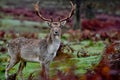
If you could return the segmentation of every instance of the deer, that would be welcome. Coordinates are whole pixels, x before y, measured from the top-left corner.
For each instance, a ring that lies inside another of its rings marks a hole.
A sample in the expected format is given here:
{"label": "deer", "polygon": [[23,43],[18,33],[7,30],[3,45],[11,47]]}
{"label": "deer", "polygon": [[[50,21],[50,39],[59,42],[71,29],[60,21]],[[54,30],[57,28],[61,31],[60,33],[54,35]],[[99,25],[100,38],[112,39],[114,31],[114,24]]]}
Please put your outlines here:
{"label": "deer", "polygon": [[49,28],[50,26],[50,31],[47,37],[43,39],[28,39],[24,37],[20,37],[13,39],[10,41],[9,41],[7,45],[8,53],[10,57],[10,59],[8,65],[6,66],[5,75],[6,79],[10,78],[9,77],[9,73],[10,69],[16,65],[16,64],[20,62],[20,64],[17,72],[15,73],[20,76],[22,80],[24,80],[22,73],[23,70],[26,65],[27,62],[36,62],[40,63],[40,64],[42,67],[41,71],[42,69],[44,72],[44,76],[46,77],[41,80],[49,80],[49,70],[50,64],[56,55],[58,50],[60,46],[61,40],[62,28],[66,23],[67,20],[74,14],[75,6],[72,2],[70,2],[71,4],[71,8],[72,8],[69,13],[68,16],[67,16],[62,19],[58,18],[60,19],[58,21],[54,21],[51,17],[50,19],[43,17],[39,10],[39,3],[38,1],[35,5],[34,3],[34,8],[36,13],[43,21],[47,21],[48,23]]}

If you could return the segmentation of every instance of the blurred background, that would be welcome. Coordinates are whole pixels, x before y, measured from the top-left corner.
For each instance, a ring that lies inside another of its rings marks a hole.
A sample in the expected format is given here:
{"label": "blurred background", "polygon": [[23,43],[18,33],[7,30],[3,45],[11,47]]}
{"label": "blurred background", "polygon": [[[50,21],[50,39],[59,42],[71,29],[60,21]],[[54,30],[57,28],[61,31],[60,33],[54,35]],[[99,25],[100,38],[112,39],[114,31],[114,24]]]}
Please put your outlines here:
{"label": "blurred background", "polygon": [[[73,3],[76,4],[76,8],[75,13],[71,18],[67,20],[67,24],[62,29],[62,43],[57,55],[57,56],[53,62],[51,63],[51,67],[50,71],[51,80],[88,80],[119,80],[120,78],[120,68],[119,70],[120,64],[120,11],[120,0],[72,0]],[[41,38],[45,38],[49,32],[49,28],[46,22],[42,21],[36,14],[34,9],[33,6],[37,1],[40,1],[39,8],[40,6],[40,11],[43,16],[47,18],[51,18],[51,17],[55,20],[53,21],[58,21],[57,19],[58,17],[62,18],[67,17],[71,9],[71,6],[69,2],[71,0],[0,0],[0,65],[0,80],[5,80],[4,76],[5,68],[6,65],[9,60],[9,55],[8,57],[6,46],[6,42],[12,39],[19,37],[34,38],[36,39]],[[40,68],[39,64],[37,63],[29,63],[26,65],[28,65],[24,70],[24,77],[29,80],[35,80],[39,74],[39,72],[34,72],[39,70]],[[15,73],[16,70],[18,66],[17,64],[10,72],[11,74]],[[31,72],[34,77],[31,77]],[[12,80],[16,79],[13,76]],[[105,57],[102,56],[105,55]],[[18,79],[20,79],[19,76]],[[118,54],[113,54],[116,53]],[[60,62],[63,61],[62,63]]]}

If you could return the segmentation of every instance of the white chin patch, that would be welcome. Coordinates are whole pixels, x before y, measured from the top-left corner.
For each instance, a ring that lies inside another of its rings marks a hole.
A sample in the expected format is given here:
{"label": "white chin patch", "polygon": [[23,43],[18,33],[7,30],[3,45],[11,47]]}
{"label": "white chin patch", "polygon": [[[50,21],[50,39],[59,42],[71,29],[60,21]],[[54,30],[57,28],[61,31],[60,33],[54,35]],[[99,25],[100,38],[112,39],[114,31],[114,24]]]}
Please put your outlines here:
{"label": "white chin patch", "polygon": [[55,36],[56,39],[59,39],[59,36]]}

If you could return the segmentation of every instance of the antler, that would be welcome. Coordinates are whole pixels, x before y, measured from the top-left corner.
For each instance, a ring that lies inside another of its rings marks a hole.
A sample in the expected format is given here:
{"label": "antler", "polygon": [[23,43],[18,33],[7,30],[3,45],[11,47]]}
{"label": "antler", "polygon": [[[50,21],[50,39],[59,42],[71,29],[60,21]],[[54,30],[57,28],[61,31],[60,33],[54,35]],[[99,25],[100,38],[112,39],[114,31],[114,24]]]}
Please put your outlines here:
{"label": "antler", "polygon": [[39,2],[39,0],[35,5],[34,3],[34,7],[37,14],[41,19],[45,21],[52,22],[52,17],[51,19],[47,19],[40,14],[39,11],[39,5],[38,7]]}
{"label": "antler", "polygon": [[71,6],[72,8],[68,16],[63,19],[59,19],[60,21],[64,21],[69,19],[70,18],[71,18],[74,13],[76,5],[73,5],[72,1],[70,1]]}

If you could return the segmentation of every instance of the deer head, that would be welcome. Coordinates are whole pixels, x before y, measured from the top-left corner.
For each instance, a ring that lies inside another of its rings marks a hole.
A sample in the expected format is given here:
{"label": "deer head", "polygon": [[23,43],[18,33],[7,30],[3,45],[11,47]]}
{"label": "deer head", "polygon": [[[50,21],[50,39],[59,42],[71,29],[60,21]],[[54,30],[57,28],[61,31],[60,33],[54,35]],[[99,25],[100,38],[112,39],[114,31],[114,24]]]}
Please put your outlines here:
{"label": "deer head", "polygon": [[60,35],[59,31],[60,33],[61,31],[61,27],[65,25],[67,19],[68,21],[69,17],[70,19],[71,17],[74,13],[75,8],[75,4],[74,6],[73,3],[70,1],[72,8],[69,14],[67,14],[69,15],[64,17],[66,18],[60,19],[59,17],[59,21],[55,21],[57,22],[53,21],[53,19],[52,18],[48,19],[42,16],[39,12],[40,12],[39,9],[39,2],[37,2],[34,6],[36,12],[39,17],[43,20],[48,22],[48,24],[52,29],[51,30],[53,33],[53,35]]}

